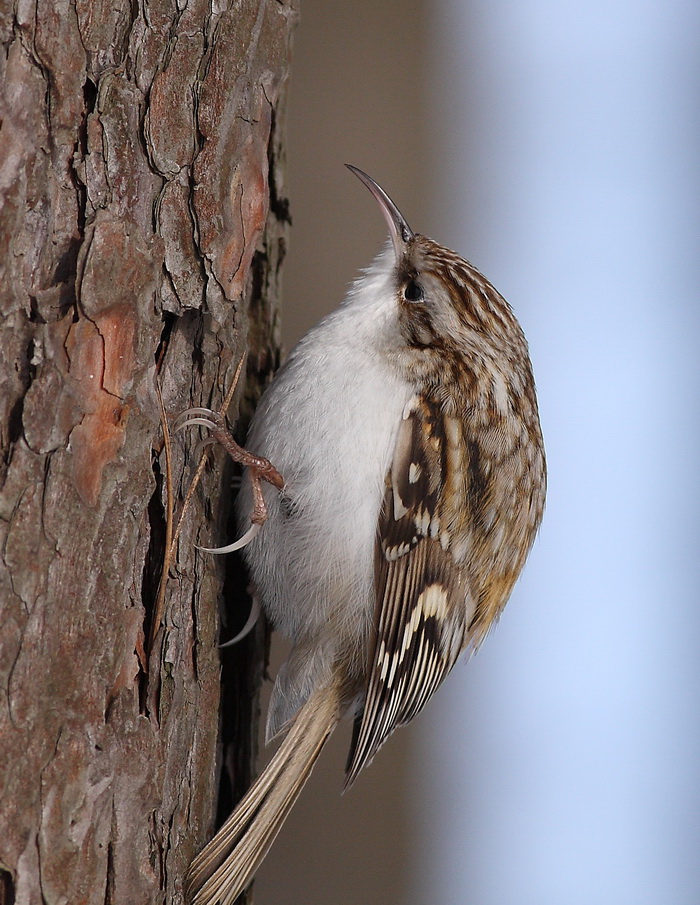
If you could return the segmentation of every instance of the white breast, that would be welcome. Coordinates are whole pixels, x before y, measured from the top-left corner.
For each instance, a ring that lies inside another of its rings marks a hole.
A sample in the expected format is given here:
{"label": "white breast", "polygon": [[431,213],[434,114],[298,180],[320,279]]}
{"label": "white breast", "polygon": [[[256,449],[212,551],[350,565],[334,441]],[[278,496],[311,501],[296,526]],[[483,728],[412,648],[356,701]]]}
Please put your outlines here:
{"label": "white breast", "polygon": [[[347,303],[320,323],[296,347],[261,401],[246,444],[250,451],[268,457],[286,481],[282,495],[269,486],[264,493],[270,509],[270,518],[246,552],[252,576],[264,607],[276,626],[296,643],[307,643],[322,637],[332,619],[335,634],[343,626],[349,639],[365,633],[373,614],[374,545],[385,482],[403,409],[414,390],[390,363],[386,348],[396,341],[395,299],[388,277],[374,272]],[[250,514],[250,493],[242,492],[239,513],[244,527]]]}

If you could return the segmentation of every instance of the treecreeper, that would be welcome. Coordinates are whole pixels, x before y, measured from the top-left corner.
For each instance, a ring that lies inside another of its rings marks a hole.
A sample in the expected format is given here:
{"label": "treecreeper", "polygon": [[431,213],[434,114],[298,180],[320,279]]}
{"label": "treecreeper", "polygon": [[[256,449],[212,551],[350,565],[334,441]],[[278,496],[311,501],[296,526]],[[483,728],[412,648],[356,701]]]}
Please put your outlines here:
{"label": "treecreeper", "polygon": [[[184,882],[189,905],[230,905],[251,882],[338,721],[348,713],[355,723],[344,784],[351,785],[397,726],[408,723],[426,704],[463,652],[474,652],[501,614],[531,548],[543,514],[546,489],[546,466],[532,370],[526,340],[509,304],[476,268],[452,251],[413,230],[385,191],[361,170],[349,167],[374,196],[387,222],[391,241],[353,286],[342,304],[299,341],[260,400],[241,457],[250,475],[239,493],[237,509],[243,537],[224,550],[242,547],[255,592],[273,626],[293,643],[290,655],[276,677],[267,719],[267,738],[284,735],[276,754],[222,827],[191,864]],[[189,423],[207,424],[220,437],[225,433],[219,418],[199,408]]]}

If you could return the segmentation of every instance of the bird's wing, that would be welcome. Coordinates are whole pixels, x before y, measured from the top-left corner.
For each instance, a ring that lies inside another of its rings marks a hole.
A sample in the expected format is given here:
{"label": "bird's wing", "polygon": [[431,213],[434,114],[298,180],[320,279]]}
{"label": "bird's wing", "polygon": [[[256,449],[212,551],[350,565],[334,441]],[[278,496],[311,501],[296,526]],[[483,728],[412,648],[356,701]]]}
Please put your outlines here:
{"label": "bird's wing", "polygon": [[408,404],[400,427],[378,526],[375,582],[377,601],[376,634],[363,710],[358,714],[346,772],[346,787],[352,783],[363,766],[369,763],[395,727],[407,723],[419,712],[453,666],[464,644],[471,599],[465,569],[457,566],[450,549],[444,489],[453,476],[456,437],[451,435],[449,420],[444,417],[439,402],[418,395]]}

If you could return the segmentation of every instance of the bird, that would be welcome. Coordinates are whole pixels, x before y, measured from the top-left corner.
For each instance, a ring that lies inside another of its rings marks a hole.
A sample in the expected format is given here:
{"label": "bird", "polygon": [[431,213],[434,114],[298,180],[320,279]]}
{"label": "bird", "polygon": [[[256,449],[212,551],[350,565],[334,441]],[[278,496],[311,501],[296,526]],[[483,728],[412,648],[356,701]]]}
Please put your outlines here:
{"label": "bird", "polygon": [[[393,731],[417,716],[464,652],[474,653],[498,619],[527,558],[542,519],[546,493],[546,463],[533,374],[526,338],[508,302],[473,265],[448,248],[414,231],[384,189],[359,168],[347,165],[373,195],[388,225],[389,241],[350,289],[343,303],[300,339],[259,401],[246,441],[250,479],[238,492],[237,513],[244,537],[220,551],[242,547],[253,589],[273,627],[292,642],[291,653],[276,677],[267,717],[266,738],[283,737],[269,764],[214,837],[192,861],[183,884],[188,905],[231,905],[251,883],[329,736],[344,715],[355,721],[344,781],[349,788]],[[196,409],[193,421],[223,435],[222,423],[207,409]]]}

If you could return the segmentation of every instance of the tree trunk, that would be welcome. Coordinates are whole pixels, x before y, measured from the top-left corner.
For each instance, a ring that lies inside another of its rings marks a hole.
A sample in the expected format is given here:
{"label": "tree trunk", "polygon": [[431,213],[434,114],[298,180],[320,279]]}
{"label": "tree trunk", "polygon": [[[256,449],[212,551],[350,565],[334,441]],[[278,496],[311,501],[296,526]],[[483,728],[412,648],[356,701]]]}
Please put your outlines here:
{"label": "tree trunk", "polygon": [[[0,101],[0,670],[0,903],[180,903],[183,871],[214,828],[221,759],[233,767],[233,782],[246,786],[254,744],[264,628],[223,659],[225,721],[233,757],[219,743],[221,680],[218,601],[234,597],[237,611],[227,626],[246,619],[245,583],[230,562],[197,553],[194,544],[215,545],[230,535],[230,468],[223,451],[213,450],[175,546],[162,614],[154,612],[166,545],[166,462],[156,380],[169,417],[194,404],[220,408],[245,350],[248,382],[242,379],[227,414],[232,421],[245,383],[246,412],[277,362],[276,300],[288,218],[281,177],[281,116],[295,6],[271,0],[178,3],[167,0],[0,0],[0,64],[4,95]],[[175,521],[196,464],[197,431],[189,430],[171,440]]]}

